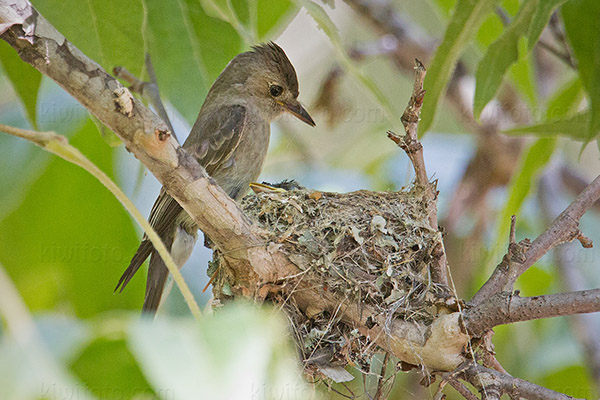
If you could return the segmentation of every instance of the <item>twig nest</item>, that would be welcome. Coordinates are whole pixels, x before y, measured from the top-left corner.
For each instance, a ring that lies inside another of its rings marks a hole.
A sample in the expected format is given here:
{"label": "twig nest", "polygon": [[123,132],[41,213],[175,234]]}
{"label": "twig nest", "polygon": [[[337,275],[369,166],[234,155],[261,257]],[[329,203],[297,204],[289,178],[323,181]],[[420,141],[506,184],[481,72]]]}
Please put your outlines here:
{"label": "twig nest", "polygon": [[[428,218],[431,205],[425,189],[414,186],[399,192],[382,192],[360,191],[345,194],[321,192],[303,189],[284,192],[251,194],[243,199],[242,208],[249,217],[264,230],[268,246],[278,246],[299,269],[298,279],[308,280],[348,302],[370,305],[388,319],[398,317],[428,325],[434,320],[437,288],[429,279],[428,266],[433,260],[435,247],[440,239],[439,234],[430,227]],[[306,309],[302,311],[292,304],[285,304],[299,346],[305,360],[314,364],[330,366],[336,359],[343,365],[348,362],[356,363],[367,362],[376,345],[365,349],[355,345],[361,342],[359,333],[354,329],[335,322],[335,310]],[[294,284],[286,284],[280,296],[271,296],[273,301],[284,302],[291,298],[290,294],[294,289]],[[236,283],[218,278],[215,290],[216,296],[227,293],[226,287]],[[315,358],[327,360],[321,364]]]}

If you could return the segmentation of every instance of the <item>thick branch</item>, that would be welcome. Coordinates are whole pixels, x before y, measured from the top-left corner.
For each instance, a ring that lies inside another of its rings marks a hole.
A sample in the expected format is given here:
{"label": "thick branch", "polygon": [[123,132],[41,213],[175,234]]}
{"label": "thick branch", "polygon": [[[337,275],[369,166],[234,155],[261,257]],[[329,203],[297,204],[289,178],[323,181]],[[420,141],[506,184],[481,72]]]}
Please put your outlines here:
{"label": "thick branch", "polygon": [[500,293],[474,307],[465,310],[463,314],[465,326],[469,333],[476,336],[495,326],[517,322],[545,318],[595,312],[600,311],[600,289],[580,291],[531,297],[522,297],[505,292]]}
{"label": "thick branch", "polygon": [[[76,48],[57,31],[26,0],[13,0],[10,6],[0,6],[0,37],[17,50],[21,58],[54,80],[120,137],[130,151],[149,169],[211,239],[223,255],[228,265],[235,273],[237,287],[232,288],[236,294],[254,295],[263,282],[278,282],[298,273],[298,268],[281,252],[268,247],[259,230],[253,226],[234,201],[223,192],[191,155],[179,146],[164,123],[153,113],[131,95],[129,91]],[[443,315],[429,326],[423,326],[397,318],[389,321],[369,306],[352,304],[342,309],[339,314],[343,322],[362,331],[380,346],[406,362],[423,365],[434,370],[451,370],[464,361],[462,351],[470,338],[461,330],[458,313]],[[293,300],[303,311],[310,307],[333,311],[345,300],[325,290],[320,285],[302,282],[293,293]],[[375,325],[366,323],[368,317],[374,317]]]}
{"label": "thick branch", "polygon": [[[525,260],[507,273],[504,269],[496,268],[492,275],[488,280],[473,297],[471,301],[472,304],[478,304],[509,287],[513,287],[515,281],[521,275],[531,266],[545,254],[553,248],[562,243],[569,242],[575,239],[581,240],[582,236],[579,230],[579,221],[583,215],[600,197],[600,175],[583,190],[575,200],[555,219],[548,229],[539,236],[531,245],[525,254]],[[589,244],[585,238],[581,243]]]}

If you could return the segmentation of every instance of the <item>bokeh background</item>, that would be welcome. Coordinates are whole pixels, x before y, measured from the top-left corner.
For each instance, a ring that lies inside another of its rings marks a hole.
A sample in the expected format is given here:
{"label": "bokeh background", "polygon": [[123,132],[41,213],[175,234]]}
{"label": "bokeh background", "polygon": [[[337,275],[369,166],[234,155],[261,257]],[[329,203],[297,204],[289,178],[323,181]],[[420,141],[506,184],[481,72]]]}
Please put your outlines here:
{"label": "bokeh background", "polygon": [[[0,262],[6,272],[0,294],[5,299],[0,333],[0,399],[51,398],[343,398],[338,392],[364,399],[374,383],[350,368],[358,378],[347,386],[307,385],[301,382],[285,334],[285,322],[249,306],[238,306],[196,326],[176,286],[161,309],[159,321],[151,325],[137,319],[146,280],[141,272],[120,295],[112,292],[141,239],[142,231],[109,191],[87,172],[20,139],[2,133],[0,143]],[[446,29],[454,0],[290,2],[286,0],[217,1],[99,0],[35,0],[32,4],[69,40],[108,71],[119,65],[144,78],[144,53],[151,54],[162,96],[180,140],[185,138],[211,84],[230,59],[253,44],[273,39],[284,49],[298,72],[301,99],[318,125],[313,129],[288,116],[273,125],[270,151],[261,179],[270,183],[293,178],[305,186],[323,191],[400,190],[414,179],[408,157],[386,138],[386,130],[403,131],[398,120],[408,101],[413,81],[412,60],[418,56],[427,66]],[[502,131],[576,113],[588,103],[576,70],[538,44],[531,52],[520,51],[496,99],[484,109],[479,123],[473,119],[471,108],[477,66],[488,46],[504,32],[524,1],[499,1],[499,11],[489,13],[461,57],[435,121],[422,140],[428,174],[438,182],[440,215],[454,283],[460,297],[469,298],[486,279],[505,252],[510,214],[517,214],[518,238],[535,238],[600,170],[596,142],[585,145],[569,136],[507,136]],[[53,82],[22,62],[5,42],[0,42],[0,123],[62,134],[120,185],[144,215],[148,215],[161,184],[81,106]],[[498,327],[494,339],[499,360],[511,374],[577,397],[597,398],[600,377],[585,346],[585,325],[600,329],[600,320],[593,316],[584,321],[562,318]],[[520,278],[516,287],[526,296],[600,287],[600,252],[569,244],[543,258]],[[199,242],[182,272],[200,304],[207,307],[211,293],[201,293],[207,282],[206,267],[212,253]],[[390,399],[431,399],[436,387],[420,387],[418,375],[400,372],[395,379]],[[592,239],[600,238],[598,206],[582,219],[582,231]],[[541,39],[557,47],[550,26]],[[563,30],[560,12],[549,22]],[[13,298],[22,299],[26,308],[6,302]],[[239,392],[226,389],[238,381]],[[16,320],[24,330],[12,331]],[[449,399],[460,398],[449,388]]]}

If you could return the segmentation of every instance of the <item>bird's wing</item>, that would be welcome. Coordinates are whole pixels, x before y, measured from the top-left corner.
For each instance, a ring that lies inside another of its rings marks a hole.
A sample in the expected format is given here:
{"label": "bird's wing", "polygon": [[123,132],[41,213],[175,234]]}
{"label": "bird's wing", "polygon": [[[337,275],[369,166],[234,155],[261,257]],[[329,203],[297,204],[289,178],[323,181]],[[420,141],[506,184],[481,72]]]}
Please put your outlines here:
{"label": "bird's wing", "polygon": [[210,176],[227,162],[239,144],[243,134],[247,118],[247,110],[245,106],[241,105],[225,105],[210,113],[211,118],[200,120],[193,127],[190,137],[197,135],[201,139],[192,143],[187,139],[184,147],[192,152],[199,162],[206,170]]}
{"label": "bird's wing", "polygon": [[[198,133],[196,124],[189,135],[190,136],[199,134],[202,139],[193,144],[187,140],[184,146],[188,151],[192,151],[198,161],[207,171],[210,175],[227,161],[239,144],[244,128],[246,117],[246,109],[243,105],[222,106],[207,123],[202,125],[202,130]],[[172,228],[172,223],[183,208],[163,188],[150,213],[149,222],[162,239]]]}
{"label": "bird's wing", "polygon": [[[186,140],[184,146],[188,151],[192,151],[194,155],[210,175],[225,163],[230,157],[239,144],[244,128],[247,114],[244,105],[223,106],[209,115],[215,116],[196,124],[189,136],[200,135],[201,141],[192,141]],[[169,195],[163,188],[153,206],[149,218],[149,222],[169,248],[170,244],[168,236],[172,234],[174,221],[182,209],[178,202]],[[153,250],[153,246],[145,234],[128,267],[121,277],[115,289],[122,291]]]}

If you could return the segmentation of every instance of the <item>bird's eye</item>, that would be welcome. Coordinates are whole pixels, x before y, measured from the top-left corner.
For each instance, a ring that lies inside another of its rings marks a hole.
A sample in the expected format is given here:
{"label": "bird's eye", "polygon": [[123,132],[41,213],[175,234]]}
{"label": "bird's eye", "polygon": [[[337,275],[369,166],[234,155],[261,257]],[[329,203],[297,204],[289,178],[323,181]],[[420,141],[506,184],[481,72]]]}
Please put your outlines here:
{"label": "bird's eye", "polygon": [[276,97],[280,96],[282,94],[283,90],[283,89],[281,86],[277,85],[271,85],[269,89],[270,91],[271,96]]}

